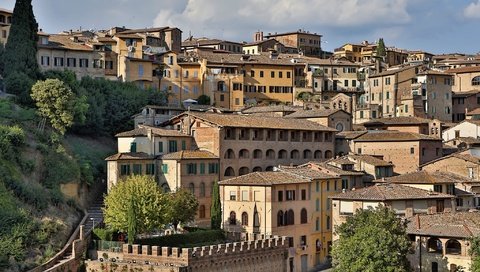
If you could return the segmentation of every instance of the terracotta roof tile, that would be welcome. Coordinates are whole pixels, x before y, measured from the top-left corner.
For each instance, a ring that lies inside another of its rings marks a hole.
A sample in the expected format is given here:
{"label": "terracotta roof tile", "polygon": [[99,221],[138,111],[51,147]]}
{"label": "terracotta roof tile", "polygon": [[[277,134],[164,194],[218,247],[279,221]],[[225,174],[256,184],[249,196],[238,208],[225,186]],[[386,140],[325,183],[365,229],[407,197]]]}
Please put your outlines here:
{"label": "terracotta roof tile", "polygon": [[463,73],[480,72],[480,66],[468,66],[466,67],[462,67],[450,69],[446,70],[447,74],[448,73],[454,74]]}
{"label": "terracotta roof tile", "polygon": [[456,174],[439,171],[433,172],[428,172],[423,170],[421,171],[413,172],[387,178],[383,179],[375,180],[374,182],[384,183],[385,182],[389,183],[408,184],[449,184],[464,181],[464,180],[469,181],[466,179]]}
{"label": "terracotta roof tile", "polygon": [[114,136],[119,137],[127,137],[144,136],[146,137],[148,133],[148,130],[151,130],[153,134],[157,136],[174,137],[192,137],[175,130],[166,129],[154,127],[146,126],[142,126],[135,129],[128,131],[119,133]]}
{"label": "terracotta roof tile", "polygon": [[342,138],[348,140],[356,139],[357,138],[367,133],[366,129],[365,131],[343,131],[336,134],[336,138]]}
{"label": "terracotta roof tile", "polygon": [[370,126],[383,125],[381,124],[388,125],[402,125],[423,124],[428,124],[432,120],[418,117],[392,117],[390,118],[380,118],[371,120],[364,123],[362,125],[366,127]]}
{"label": "terracotta roof tile", "polygon": [[209,113],[193,112],[188,113],[184,113],[171,119],[170,121],[180,116],[189,114],[192,116],[217,125],[221,127],[231,127],[254,128],[268,128],[273,129],[296,130],[321,131],[327,131],[336,132],[336,130],[307,120],[302,120],[288,119],[277,117],[264,117],[252,115],[224,114]]}
{"label": "terracotta roof tile", "polygon": [[224,180],[219,182],[220,185],[253,185],[268,186],[280,184],[310,183],[311,181],[310,179],[293,174],[281,171],[283,172],[253,172],[245,175],[232,178]]}
{"label": "terracotta roof tile", "polygon": [[290,167],[286,166],[279,166],[279,171],[292,174],[311,179],[327,179],[339,177],[337,175],[327,174],[321,171],[312,168],[307,166]]}
{"label": "terracotta roof tile", "polygon": [[155,159],[155,156],[147,154],[148,153],[140,152],[133,153],[129,152],[131,153],[118,153],[110,156],[105,159],[107,161],[126,160],[151,160]]}
{"label": "terracotta roof tile", "polygon": [[388,130],[369,130],[368,132],[355,139],[355,141],[362,142],[368,142],[403,141],[412,141],[427,140],[440,141],[442,139],[431,136],[410,132],[404,132]]}
{"label": "terracotta roof tile", "polygon": [[52,34],[50,35],[49,36],[49,40],[48,44],[45,45],[41,44],[38,45],[39,48],[45,48],[58,49],[65,50],[86,51],[93,51],[93,48],[89,46],[82,42],[74,42],[72,39],[73,36],[67,35],[56,34]]}
{"label": "terracotta roof tile", "polygon": [[441,193],[433,192],[409,186],[392,183],[379,183],[372,186],[367,187],[348,191],[337,194],[331,197],[332,199],[353,200],[368,200],[381,201],[396,200],[419,199],[432,199],[453,198],[455,196]]}
{"label": "terracotta roof tile", "polygon": [[256,113],[260,113],[279,112],[294,112],[298,109],[291,106],[281,105],[274,105],[272,106],[255,106],[246,108],[241,110],[241,112],[245,114]]}
{"label": "terracotta roof tile", "polygon": [[364,174],[363,172],[351,170],[344,170],[334,166],[330,165],[325,162],[317,162],[313,161],[308,163],[313,165],[318,168],[324,171],[325,173],[333,175],[346,176],[363,176]]}
{"label": "terracotta roof tile", "polygon": [[462,238],[467,238],[480,235],[480,212],[456,212],[454,213],[440,213],[428,215],[420,215],[408,218],[407,229],[407,234],[413,234],[430,236]]}
{"label": "terracotta roof tile", "polygon": [[347,158],[350,158],[354,160],[355,161],[362,161],[368,164],[376,166],[392,166],[394,165],[390,162],[385,161],[381,159],[375,157],[371,155],[363,155],[357,154],[359,155],[355,155],[351,154],[353,155],[346,155]]}
{"label": "terracotta roof tile", "polygon": [[303,109],[295,112],[284,117],[287,118],[308,118],[323,117],[327,117],[331,115],[340,111],[344,112],[343,110],[333,109],[313,110],[303,110]]}
{"label": "terracotta roof tile", "polygon": [[219,158],[212,153],[207,151],[199,150],[181,150],[183,151],[174,152],[166,154],[162,156],[162,159],[168,160],[197,159],[217,159]]}

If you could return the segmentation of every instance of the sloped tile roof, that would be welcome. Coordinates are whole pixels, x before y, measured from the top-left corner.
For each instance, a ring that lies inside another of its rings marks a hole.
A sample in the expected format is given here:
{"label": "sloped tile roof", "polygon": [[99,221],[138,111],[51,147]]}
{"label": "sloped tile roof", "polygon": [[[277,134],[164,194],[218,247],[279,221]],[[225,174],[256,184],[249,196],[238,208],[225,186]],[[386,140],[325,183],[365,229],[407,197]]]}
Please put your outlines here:
{"label": "sloped tile roof", "polygon": [[193,112],[188,113],[184,113],[171,119],[172,120],[180,116],[189,114],[192,116],[211,123],[221,127],[230,127],[253,128],[268,128],[273,129],[296,130],[321,131],[327,131],[336,132],[336,130],[307,120],[286,119],[279,117],[267,117],[251,115],[224,114]]}
{"label": "sloped tile roof", "polygon": [[134,153],[131,152],[127,153],[118,153],[110,156],[105,159],[107,161],[126,160],[151,160],[155,159],[155,156],[142,152],[136,152]]}
{"label": "sloped tile roof", "polygon": [[469,180],[461,176],[451,173],[444,172],[440,171],[432,172],[428,172],[423,170],[421,171],[413,172],[387,178],[383,179],[376,180],[373,182],[378,182],[382,183],[385,182],[389,183],[406,184],[448,184],[465,181],[469,181]]}
{"label": "sloped tile roof", "polygon": [[467,238],[480,235],[480,212],[456,212],[454,213],[440,213],[428,215],[419,215],[408,218],[407,229],[407,233],[421,235],[442,237]]}
{"label": "sloped tile roof", "polygon": [[345,157],[350,158],[351,158],[356,161],[362,161],[368,164],[376,166],[392,166],[394,165],[390,162],[388,162],[370,155],[363,155],[357,154],[359,155],[355,155],[351,154],[353,155],[348,155]]}
{"label": "sloped tile roof", "polygon": [[370,126],[382,124],[389,125],[403,125],[424,124],[428,124],[431,120],[423,118],[417,117],[392,117],[388,118],[382,118],[374,119],[370,121],[368,121],[362,124],[364,126]]}
{"label": "sloped tile roof", "polygon": [[181,150],[183,151],[174,152],[163,155],[161,158],[165,160],[173,160],[192,159],[217,159],[219,158],[212,153],[207,151],[199,150]]}
{"label": "sloped tile roof", "polygon": [[316,167],[323,170],[328,174],[334,175],[345,176],[353,175],[354,176],[362,176],[365,174],[362,172],[357,171],[351,170],[353,171],[348,170],[344,170],[334,166],[330,165],[325,162],[319,162],[313,161],[308,163],[308,164],[312,164]]}
{"label": "sloped tile roof", "polygon": [[311,179],[327,179],[339,177],[337,175],[327,174],[321,171],[311,168],[306,165],[304,166],[295,167],[281,166],[279,167],[279,171],[292,174]]}
{"label": "sloped tile roof", "polygon": [[440,141],[442,139],[431,136],[410,132],[404,132],[388,130],[371,130],[366,133],[355,139],[355,141],[361,142],[392,141],[410,141],[429,140]]}
{"label": "sloped tile roof", "polygon": [[279,112],[294,112],[298,109],[293,107],[284,105],[274,105],[272,106],[255,106],[247,108],[241,110],[241,112],[246,114],[255,113],[260,113]]}
{"label": "sloped tile roof", "polygon": [[441,193],[432,192],[425,190],[404,185],[392,183],[379,183],[372,186],[367,187],[348,191],[337,194],[331,197],[332,199],[353,200],[364,200],[381,201],[396,200],[419,199],[430,199],[453,198],[455,196]]}
{"label": "sloped tile roof", "polygon": [[39,44],[38,47],[41,48],[59,49],[64,50],[85,51],[92,51],[93,53],[93,48],[80,41],[75,43],[72,39],[73,36],[60,34],[49,34],[48,44]]}
{"label": "sloped tile roof", "polygon": [[333,109],[325,109],[321,110],[299,110],[293,113],[286,116],[284,117],[287,118],[305,118],[324,117],[328,117],[333,114],[340,111],[344,112],[343,110]]}
{"label": "sloped tile roof", "polygon": [[114,136],[119,137],[129,137],[142,136],[146,137],[148,133],[148,130],[151,130],[153,135],[159,136],[172,137],[192,137],[175,130],[166,129],[154,127],[146,126],[142,126],[132,130],[124,132],[119,133]]}
{"label": "sloped tile roof", "polygon": [[254,172],[244,175],[224,180],[219,182],[220,185],[253,185],[268,186],[280,184],[308,183],[312,181],[310,179],[293,174],[281,171],[277,172]]}

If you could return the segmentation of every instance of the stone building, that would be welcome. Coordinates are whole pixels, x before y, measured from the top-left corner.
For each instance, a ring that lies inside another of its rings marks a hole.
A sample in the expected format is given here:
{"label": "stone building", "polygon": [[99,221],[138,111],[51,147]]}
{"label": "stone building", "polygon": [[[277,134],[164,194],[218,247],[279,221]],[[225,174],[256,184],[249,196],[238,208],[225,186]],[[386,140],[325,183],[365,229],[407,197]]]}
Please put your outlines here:
{"label": "stone building", "polygon": [[193,112],[186,112],[171,119],[169,125],[186,135],[192,135],[199,149],[208,151],[220,158],[220,181],[227,177],[232,177],[258,171],[272,171],[275,166],[281,165],[299,165],[313,159],[320,160],[332,158],[334,149],[334,137],[336,130],[305,120],[300,120],[272,117],[262,117],[250,115],[222,114]]}
{"label": "stone building", "polygon": [[5,45],[8,39],[11,24],[12,20],[12,16],[13,12],[11,10],[1,9],[0,10],[0,43],[4,45]]}
{"label": "stone building", "polygon": [[459,271],[456,269],[462,269],[469,272],[472,258],[468,251],[471,247],[471,238],[476,237],[480,234],[478,227],[480,223],[480,214],[477,212],[458,212],[453,213],[424,214],[415,216],[408,219],[407,232],[412,242],[412,247],[408,257],[411,265],[414,271],[430,271],[434,272],[451,271]]}
{"label": "stone building", "polygon": [[[427,190],[399,184],[391,183],[379,183],[372,186],[354,190],[342,192],[331,197],[332,203],[332,215],[334,227],[346,222],[348,217],[353,215],[360,209],[376,208],[377,206],[382,205],[390,208],[399,216],[406,218],[410,217],[416,214],[430,214],[440,212],[455,212],[455,205],[454,196],[448,194],[436,192],[431,192]],[[339,237],[334,237],[335,241]]]}
{"label": "stone building", "polygon": [[437,119],[429,119],[417,117],[397,117],[383,118],[373,119],[367,122],[360,124],[368,130],[394,130],[402,132],[411,132],[421,134],[428,135],[440,138],[442,134],[442,122]]}
{"label": "stone building", "polygon": [[333,109],[329,110],[299,110],[284,117],[287,118],[299,119],[308,120],[317,123],[321,125],[333,128],[340,132],[345,130],[346,131],[352,130],[352,116],[347,112],[343,110],[337,110]]}
{"label": "stone building", "polygon": [[285,46],[290,47],[297,48],[299,52],[306,56],[318,57],[322,57],[321,39],[322,35],[299,29],[298,31],[282,33],[269,33],[264,37],[267,39],[273,38]]}
{"label": "stone building", "polygon": [[308,271],[317,265],[328,264],[331,244],[331,234],[332,230],[330,206],[328,196],[340,191],[340,178],[333,175],[326,174],[307,166],[283,168],[275,172],[258,172],[220,181],[220,188],[224,229],[230,231],[249,232],[278,235],[286,235],[290,236],[288,259],[290,271]]}
{"label": "stone building", "polygon": [[377,155],[381,155],[385,161],[393,163],[395,166],[394,171],[399,174],[416,171],[419,166],[442,156],[442,140],[439,138],[411,132],[404,132],[385,130],[380,130],[376,131],[370,131],[350,140],[350,152],[358,154]]}

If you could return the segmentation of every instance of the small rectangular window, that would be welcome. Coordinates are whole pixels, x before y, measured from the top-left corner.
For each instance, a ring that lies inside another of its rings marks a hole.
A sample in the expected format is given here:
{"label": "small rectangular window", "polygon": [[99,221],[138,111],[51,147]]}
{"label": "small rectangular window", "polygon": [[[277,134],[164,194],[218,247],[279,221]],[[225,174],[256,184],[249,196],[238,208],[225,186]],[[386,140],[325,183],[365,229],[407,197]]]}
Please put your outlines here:
{"label": "small rectangular window", "polygon": [[154,175],[155,173],[155,164],[146,164],[146,175]]}
{"label": "small rectangular window", "polygon": [[159,153],[163,153],[163,142],[158,142],[158,151]]}
{"label": "small rectangular window", "polygon": [[182,150],[186,150],[186,141],[184,140],[183,139],[181,143],[182,145]]}
{"label": "small rectangular window", "polygon": [[301,198],[302,200],[306,200],[306,191],[307,190],[303,189],[301,191]]}
{"label": "small rectangular window", "polygon": [[281,202],[283,201],[283,191],[278,191],[278,201]]}
{"label": "small rectangular window", "polygon": [[205,163],[200,163],[200,174],[205,174]]}
{"label": "small rectangular window", "polygon": [[242,199],[240,200],[245,201],[249,201],[249,191],[245,190],[244,189],[241,193]]}
{"label": "small rectangular window", "polygon": [[168,165],[166,164],[162,164],[162,173],[167,174],[168,172]]}
{"label": "small rectangular window", "polygon": [[133,174],[136,175],[141,175],[142,173],[142,165],[140,164],[133,164]]}
{"label": "small rectangular window", "polygon": [[235,201],[236,199],[236,191],[230,191],[230,199],[231,201]]}

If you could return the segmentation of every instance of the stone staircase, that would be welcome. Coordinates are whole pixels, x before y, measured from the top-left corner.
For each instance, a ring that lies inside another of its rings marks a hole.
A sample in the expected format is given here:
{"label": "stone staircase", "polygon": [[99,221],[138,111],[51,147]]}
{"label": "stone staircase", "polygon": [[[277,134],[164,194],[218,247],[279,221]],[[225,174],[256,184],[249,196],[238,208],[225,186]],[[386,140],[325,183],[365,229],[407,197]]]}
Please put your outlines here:
{"label": "stone staircase", "polygon": [[84,236],[88,236],[95,226],[101,225],[103,222],[103,210],[102,212],[103,204],[103,198],[102,200],[98,200],[91,205],[88,209],[87,211],[88,215],[88,217],[85,223],[84,224]]}

